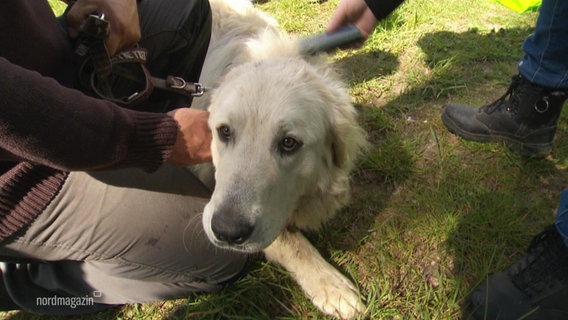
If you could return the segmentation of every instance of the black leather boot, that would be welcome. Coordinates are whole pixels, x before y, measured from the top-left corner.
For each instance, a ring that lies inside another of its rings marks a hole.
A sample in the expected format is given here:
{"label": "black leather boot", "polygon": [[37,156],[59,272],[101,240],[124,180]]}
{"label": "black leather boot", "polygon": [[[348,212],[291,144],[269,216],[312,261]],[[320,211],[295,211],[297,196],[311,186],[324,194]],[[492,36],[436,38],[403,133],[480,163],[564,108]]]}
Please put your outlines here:
{"label": "black leather boot", "polygon": [[531,156],[544,157],[550,153],[557,126],[558,120],[564,103],[568,96],[568,89],[559,90],[546,88],[533,84],[520,75],[513,77],[507,92],[499,99],[478,109],[467,106],[452,104],[448,105],[442,115],[443,122],[449,131],[465,139],[480,142],[503,142],[513,151],[524,156]]}
{"label": "black leather boot", "polygon": [[2,271],[0,267],[0,312],[4,311],[19,310],[20,308],[12,299],[9,294],[4,283]]}
{"label": "black leather boot", "polygon": [[466,312],[465,319],[489,319],[560,320],[568,320],[568,250],[556,228],[553,224],[534,238],[526,254],[520,260],[503,271],[490,277],[473,291],[466,301]]}

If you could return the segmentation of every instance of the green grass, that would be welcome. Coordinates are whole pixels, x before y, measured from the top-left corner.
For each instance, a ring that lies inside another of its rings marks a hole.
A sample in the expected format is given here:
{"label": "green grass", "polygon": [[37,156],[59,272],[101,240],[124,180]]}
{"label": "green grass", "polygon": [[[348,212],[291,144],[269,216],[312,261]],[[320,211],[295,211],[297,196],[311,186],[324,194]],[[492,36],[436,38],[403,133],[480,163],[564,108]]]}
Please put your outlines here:
{"label": "green grass", "polygon": [[60,15],[63,14],[67,6],[63,1],[55,0],[48,0],[49,3],[56,15]]}
{"label": "green grass", "polygon": [[[563,114],[552,155],[544,160],[523,160],[508,152],[504,146],[467,142],[449,134],[441,123],[440,114],[450,100],[480,106],[504,93],[522,52],[522,41],[532,30],[537,13],[519,14],[489,0],[410,0],[382,24],[362,49],[338,52],[333,58],[342,69],[373,146],[362,160],[353,177],[353,202],[323,229],[322,233],[308,235],[325,257],[356,282],[367,302],[370,319],[460,319],[463,299],[488,273],[498,271],[521,255],[533,235],[552,221],[559,194],[567,182],[568,147],[564,146],[567,138],[566,114]],[[222,292],[150,304],[126,306],[84,318],[95,319],[325,319],[281,268],[258,261],[249,274]],[[269,0],[260,2],[259,7],[273,14],[287,31],[304,35],[323,30],[338,1],[292,0]],[[4,314],[7,319],[57,319],[21,313]]]}

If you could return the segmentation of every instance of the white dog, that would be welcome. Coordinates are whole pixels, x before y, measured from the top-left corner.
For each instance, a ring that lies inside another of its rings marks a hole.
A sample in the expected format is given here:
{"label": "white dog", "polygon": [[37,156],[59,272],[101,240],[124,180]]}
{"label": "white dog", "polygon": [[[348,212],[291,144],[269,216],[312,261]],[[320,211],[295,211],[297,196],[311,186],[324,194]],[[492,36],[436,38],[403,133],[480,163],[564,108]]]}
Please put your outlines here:
{"label": "white dog", "polygon": [[[365,308],[355,286],[344,276],[324,260],[299,230],[316,230],[349,201],[349,174],[353,167],[355,158],[366,144],[363,131],[356,121],[356,113],[346,88],[324,57],[308,57],[300,54],[298,41],[281,32],[273,19],[256,9],[248,0],[211,0],[213,19],[212,39],[202,74],[202,83],[212,91],[205,96],[194,100],[194,107],[210,110],[209,124],[214,136],[212,145],[215,185],[213,194],[203,213],[203,225],[208,236],[215,245],[245,252],[263,251],[268,260],[279,264],[288,270],[317,307],[327,314],[342,318],[350,318],[364,313]],[[204,170],[200,168],[199,176],[205,181]]]}

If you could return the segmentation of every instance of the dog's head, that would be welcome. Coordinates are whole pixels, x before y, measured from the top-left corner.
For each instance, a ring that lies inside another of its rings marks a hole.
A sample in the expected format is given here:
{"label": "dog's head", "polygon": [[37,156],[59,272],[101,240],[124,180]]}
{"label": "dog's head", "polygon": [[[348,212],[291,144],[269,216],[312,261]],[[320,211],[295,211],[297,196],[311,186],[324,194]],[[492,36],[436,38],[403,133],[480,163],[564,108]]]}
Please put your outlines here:
{"label": "dog's head", "polygon": [[216,184],[210,201],[205,208],[203,218],[204,228],[211,241],[217,245],[247,252],[259,251],[268,246],[287,225],[316,226],[332,214],[337,208],[319,208],[319,212],[305,212],[299,209],[312,198],[324,203],[330,194],[342,196],[347,192],[347,175],[352,167],[354,158],[364,143],[363,132],[356,122],[356,114],[346,89],[328,70],[315,66],[299,57],[283,57],[247,63],[232,69],[214,92],[211,100],[209,124],[213,133],[212,150]]}

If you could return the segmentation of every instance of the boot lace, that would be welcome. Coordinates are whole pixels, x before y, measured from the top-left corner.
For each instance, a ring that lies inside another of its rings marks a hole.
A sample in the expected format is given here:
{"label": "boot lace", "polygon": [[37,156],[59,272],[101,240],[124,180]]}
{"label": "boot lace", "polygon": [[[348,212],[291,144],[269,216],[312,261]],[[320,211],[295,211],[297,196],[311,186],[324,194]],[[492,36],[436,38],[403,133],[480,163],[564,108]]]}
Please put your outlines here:
{"label": "boot lace", "polygon": [[531,298],[547,292],[554,292],[559,287],[561,287],[568,282],[568,250],[555,226],[551,225],[533,239],[529,247],[528,253],[517,263],[509,269],[509,274],[514,284]]}
{"label": "boot lace", "polygon": [[521,84],[523,79],[520,75],[512,76],[512,80],[505,94],[493,102],[486,105],[480,108],[489,114],[495,111],[503,108],[507,111],[515,111],[521,102],[520,95],[516,93],[519,88]]}

